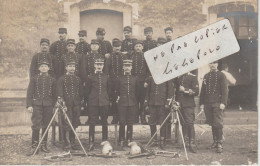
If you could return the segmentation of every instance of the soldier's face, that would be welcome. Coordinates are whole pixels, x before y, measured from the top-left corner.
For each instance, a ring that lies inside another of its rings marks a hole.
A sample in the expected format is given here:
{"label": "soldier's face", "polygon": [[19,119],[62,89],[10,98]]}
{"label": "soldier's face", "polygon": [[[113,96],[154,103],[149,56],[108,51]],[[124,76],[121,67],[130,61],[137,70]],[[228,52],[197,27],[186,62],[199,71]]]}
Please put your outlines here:
{"label": "soldier's face", "polygon": [[43,42],[43,44],[42,42],[40,46],[41,48],[42,53],[43,52],[47,52],[49,49],[49,44],[45,42]]}
{"label": "soldier's face", "polygon": [[49,66],[46,64],[41,64],[39,67],[39,71],[42,73],[47,73],[49,70]]}
{"label": "soldier's face", "polygon": [[141,44],[136,44],[134,48],[136,52],[142,52],[143,48],[143,45]]}
{"label": "soldier's face", "polygon": [[74,73],[75,71],[75,65],[74,64],[70,64],[66,66],[66,71],[70,73]]}
{"label": "soldier's face", "polygon": [[99,45],[97,44],[91,44],[91,46],[90,46],[92,51],[98,51],[99,47]]}
{"label": "soldier's face", "polygon": [[166,38],[168,40],[172,40],[173,32],[169,30],[165,32]]}
{"label": "soldier's face", "polygon": [[67,33],[59,33],[59,39],[62,40],[66,40]]}
{"label": "soldier's face", "polygon": [[102,63],[95,63],[94,65],[95,69],[97,72],[101,72],[103,70],[104,64]]}
{"label": "soldier's face", "polygon": [[80,35],[79,36],[79,41],[82,42],[86,41],[87,37],[88,36]]}
{"label": "soldier's face", "polygon": [[217,70],[218,65],[219,64],[214,62],[209,64],[210,70]]}
{"label": "soldier's face", "polygon": [[145,35],[147,39],[152,39],[153,32],[151,31],[147,32],[146,31]]}
{"label": "soldier's face", "polygon": [[124,32],[125,39],[130,39],[132,34],[132,33],[128,31],[124,31],[123,34]]}
{"label": "soldier's face", "polygon": [[121,46],[114,46],[113,49],[114,52],[120,52],[121,48]]}
{"label": "soldier's face", "polygon": [[131,72],[132,68],[132,65],[128,64],[124,64],[123,66],[124,72]]}
{"label": "soldier's face", "polygon": [[104,35],[100,34],[96,35],[98,40],[104,40]]}
{"label": "soldier's face", "polygon": [[75,50],[75,44],[67,44],[67,48],[68,52],[74,52]]}

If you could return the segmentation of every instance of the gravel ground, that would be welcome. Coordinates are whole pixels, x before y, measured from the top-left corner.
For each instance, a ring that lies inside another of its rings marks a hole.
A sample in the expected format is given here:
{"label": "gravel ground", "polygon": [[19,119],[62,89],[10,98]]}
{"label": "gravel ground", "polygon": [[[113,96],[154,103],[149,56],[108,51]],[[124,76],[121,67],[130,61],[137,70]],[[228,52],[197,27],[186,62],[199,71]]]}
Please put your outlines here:
{"label": "gravel ground", "polygon": [[[71,161],[61,161],[51,162],[44,159],[45,154],[41,153],[33,157],[29,157],[24,154],[30,149],[31,137],[31,130],[29,126],[9,127],[0,127],[0,164],[22,164],[26,165],[30,164],[53,165],[102,165],[106,164],[137,165],[163,165],[161,164],[168,165],[179,164],[190,165],[197,164],[195,165],[223,164],[227,165],[234,164],[257,164],[257,125],[226,125],[224,129],[225,140],[224,145],[224,152],[221,154],[214,153],[216,152],[205,148],[212,143],[212,138],[209,126],[205,125],[196,125],[196,139],[198,147],[198,153],[194,154],[188,153],[189,161],[186,160],[184,151],[181,144],[177,145],[172,143],[168,145],[166,150],[175,151],[181,151],[181,155],[180,158],[173,158],[156,156],[156,158],[150,159],[143,158],[131,159],[127,159],[127,154],[130,148],[126,148],[125,151],[115,151],[119,156],[116,158],[109,158],[111,159],[92,157],[85,157],[73,156]],[[148,142],[150,134],[149,126],[139,126],[134,126],[134,140],[135,140],[144,144]],[[85,147],[87,146],[88,131],[88,127],[81,127],[76,130]],[[97,145],[94,153],[101,153],[100,141],[101,137],[100,127],[97,127],[96,142]],[[52,152],[50,155],[58,154],[62,152],[61,148],[54,146],[49,143],[49,148]],[[114,128],[110,126],[109,133],[110,141],[114,144]],[[51,131],[48,132],[51,136]]]}

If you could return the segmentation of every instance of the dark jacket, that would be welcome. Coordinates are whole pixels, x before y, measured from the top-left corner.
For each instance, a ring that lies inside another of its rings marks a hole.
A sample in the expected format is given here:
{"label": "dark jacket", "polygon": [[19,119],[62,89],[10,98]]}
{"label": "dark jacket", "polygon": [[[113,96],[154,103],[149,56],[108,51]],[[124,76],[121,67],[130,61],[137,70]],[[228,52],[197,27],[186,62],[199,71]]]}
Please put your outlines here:
{"label": "dark jacket", "polygon": [[104,41],[98,41],[100,42],[99,45],[100,46],[98,51],[102,56],[103,54],[103,58],[105,58],[105,54],[109,53],[110,54],[111,54],[113,50],[112,46],[110,42],[106,40],[102,40]]}
{"label": "dark jacket", "polygon": [[126,58],[126,56],[121,53],[122,52],[118,53],[113,52],[110,57],[111,58],[107,59],[107,62],[109,74],[112,80],[114,78],[120,78],[118,77],[123,75],[123,60],[127,59]]}
{"label": "dark jacket", "polygon": [[145,80],[148,76],[148,67],[144,57],[144,54],[139,52],[133,52],[132,57],[133,62],[132,65],[132,71],[131,71],[133,76],[136,76],[138,81],[145,81]]}
{"label": "dark jacket", "polygon": [[88,81],[86,83],[86,95],[88,106],[106,106],[110,104],[111,92],[111,82],[109,76],[105,74],[101,73],[97,73],[88,77]]}
{"label": "dark jacket", "polygon": [[[186,74],[185,74],[179,77],[176,82],[177,86],[176,91],[176,101],[180,102],[182,108],[183,107],[195,107],[194,95],[195,96],[197,96],[199,92],[199,87],[198,83],[197,76],[190,73]],[[190,89],[194,92],[192,95],[188,94],[189,93],[180,92],[179,89],[180,86],[183,86],[186,92]]]}
{"label": "dark jacket", "polygon": [[85,55],[90,52],[90,46],[87,42],[83,41],[85,42],[78,42],[76,45],[75,53],[76,51],[77,53],[83,55],[81,56]]}
{"label": "dark jacket", "polygon": [[127,52],[127,57],[130,58],[132,57],[130,57],[134,51],[134,45],[135,39],[126,39],[122,41],[121,51],[123,52]]}
{"label": "dark jacket", "polygon": [[83,98],[83,89],[81,79],[77,76],[73,74],[74,75],[70,75],[66,74],[62,76],[61,76],[58,81],[57,84],[57,96],[58,96],[64,99],[67,106],[76,105],[81,105],[81,102]]}
{"label": "dark jacket", "polygon": [[137,103],[136,99],[137,81],[136,77],[131,75],[125,75],[120,77],[118,82],[117,89],[116,94],[117,92],[117,96],[121,97],[120,98],[118,102],[118,106],[135,106]]}
{"label": "dark jacket", "polygon": [[173,89],[172,82],[168,81],[158,85],[156,84],[155,83],[152,77],[150,75],[146,81],[148,85],[147,87],[145,100],[146,100],[148,105],[167,105],[169,100],[173,97]]}
{"label": "dark jacket", "polygon": [[227,104],[228,92],[228,86],[227,81],[225,76],[222,72],[218,71],[211,71],[204,76],[201,90],[200,97],[200,105],[205,104],[220,103]]}
{"label": "dark jacket", "polygon": [[143,47],[144,45],[143,49],[143,52],[145,52],[156,47],[157,47],[157,42],[154,40],[147,39],[143,41]]}
{"label": "dark jacket", "polygon": [[49,75],[38,74],[31,78],[29,84],[27,91],[27,107],[34,106],[53,106],[56,101],[56,97],[55,93],[56,87],[55,79]]}

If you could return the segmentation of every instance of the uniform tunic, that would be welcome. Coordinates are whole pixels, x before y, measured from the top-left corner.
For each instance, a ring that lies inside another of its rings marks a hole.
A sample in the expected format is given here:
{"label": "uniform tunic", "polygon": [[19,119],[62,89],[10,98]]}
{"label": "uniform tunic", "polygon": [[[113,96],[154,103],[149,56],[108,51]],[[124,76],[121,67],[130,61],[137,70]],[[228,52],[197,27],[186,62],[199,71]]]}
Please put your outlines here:
{"label": "uniform tunic", "polygon": [[53,54],[53,65],[56,78],[58,78],[64,74],[64,68],[62,58],[61,58],[63,54],[65,54],[67,51],[66,45],[66,41],[65,40],[63,41],[60,40],[55,42],[50,46],[50,52],[52,56]]}
{"label": "uniform tunic", "polygon": [[102,124],[105,125],[107,124],[108,112],[109,107],[110,103],[111,89],[111,82],[109,76],[105,74],[101,73],[99,73],[89,76],[88,80],[86,83],[86,88],[87,104],[89,112],[89,116],[90,120],[89,123],[95,125],[98,120],[98,118],[100,115]]}
{"label": "uniform tunic", "polygon": [[[199,92],[199,88],[198,81],[196,75],[191,74],[189,73],[190,74],[185,74],[178,78],[177,81],[176,102],[177,101],[180,103],[181,107],[181,113],[185,121],[186,125],[190,126],[193,125],[194,125],[195,116],[195,112],[194,111],[195,105],[194,96],[197,96]],[[188,93],[180,92],[179,89],[180,86],[182,86],[186,89],[183,91],[189,91],[190,88],[194,93],[195,94],[189,95]],[[184,122],[182,118],[180,118],[182,125],[184,125]]]}
{"label": "uniform tunic", "polygon": [[[62,76],[61,76],[58,81],[57,84],[57,96],[63,98],[67,107],[67,114],[74,128],[78,127],[79,123],[80,125],[80,119],[79,121],[80,115],[80,111],[81,103],[83,96],[83,90],[81,80],[79,77],[73,74],[66,74]],[[64,129],[68,131],[71,130],[71,129],[67,121],[63,117],[64,125]]]}
{"label": "uniform tunic", "polygon": [[144,45],[143,52],[145,52],[156,47],[157,47],[157,42],[155,40],[147,39],[143,41],[143,47]]}
{"label": "uniform tunic", "polygon": [[110,42],[106,40],[100,41],[99,39],[99,46],[100,44],[98,52],[102,55],[103,55],[103,58],[105,58],[105,54],[109,53],[110,54],[111,54],[113,50],[112,46]]}
{"label": "uniform tunic", "polygon": [[122,41],[121,51],[123,52],[127,52],[127,57],[130,58],[132,57],[130,57],[134,51],[134,44],[135,40],[133,39],[126,39]]}
{"label": "uniform tunic", "polygon": [[52,76],[54,76],[54,72],[52,60],[52,55],[49,53],[41,52],[36,54],[35,54],[32,59],[30,66],[30,78],[31,78],[40,73],[39,68],[39,63],[43,61],[48,61],[49,63],[49,67],[50,69],[48,73]]}
{"label": "uniform tunic", "polygon": [[33,111],[31,119],[32,121],[32,129],[38,130],[42,128],[46,128],[48,125],[52,117],[52,111],[55,100],[56,102],[55,91],[56,84],[54,78],[47,74],[38,74],[31,78],[27,91],[27,108],[29,107],[33,107]]}
{"label": "uniform tunic", "polygon": [[206,122],[210,125],[211,125],[217,128],[223,128],[223,111],[220,111],[220,107],[219,109],[221,103],[226,105],[227,101],[227,96],[228,90],[227,81],[225,76],[222,72],[218,71],[211,71],[204,76],[201,90],[200,99],[200,105],[204,104],[204,109],[206,118]]}
{"label": "uniform tunic", "polygon": [[78,42],[76,45],[75,53],[76,51],[77,53],[83,55],[81,56],[85,55],[90,52],[90,46],[87,42],[83,41],[85,42]]}
{"label": "uniform tunic", "polygon": [[119,118],[119,124],[125,125],[126,124],[131,125],[135,122],[136,108],[137,100],[136,102],[137,93],[136,95],[137,87],[137,81],[135,76],[131,75],[124,75],[119,78],[119,81],[116,87],[117,87],[117,95],[120,97],[118,102]]}

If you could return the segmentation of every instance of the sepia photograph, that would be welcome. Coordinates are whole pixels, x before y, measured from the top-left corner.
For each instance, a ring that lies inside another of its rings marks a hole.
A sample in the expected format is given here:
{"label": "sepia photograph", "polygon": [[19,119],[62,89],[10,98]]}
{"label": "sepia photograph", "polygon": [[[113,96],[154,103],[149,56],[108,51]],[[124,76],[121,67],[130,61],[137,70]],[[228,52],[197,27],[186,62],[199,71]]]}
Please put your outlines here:
{"label": "sepia photograph", "polygon": [[258,165],[258,0],[253,0],[0,0],[0,165]]}

